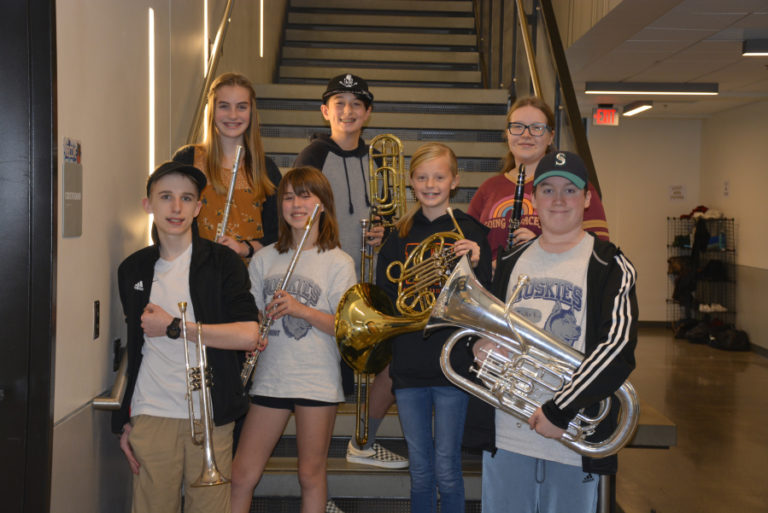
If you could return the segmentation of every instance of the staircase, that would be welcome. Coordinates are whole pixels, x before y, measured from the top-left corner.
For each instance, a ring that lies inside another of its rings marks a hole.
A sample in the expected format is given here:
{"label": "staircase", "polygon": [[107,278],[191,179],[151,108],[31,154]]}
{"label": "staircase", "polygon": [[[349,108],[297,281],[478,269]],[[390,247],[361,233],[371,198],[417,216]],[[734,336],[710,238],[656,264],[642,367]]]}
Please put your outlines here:
{"label": "staircase", "polygon": [[[407,167],[414,149],[428,141],[440,141],[450,146],[458,157],[461,180],[453,205],[465,211],[477,187],[499,169],[507,148],[503,133],[507,103],[507,91],[483,89],[471,1],[290,0],[277,83],[256,86],[264,149],[283,171],[291,167],[298,153],[308,144],[311,134],[330,132],[320,112],[321,95],[330,77],[349,72],[365,78],[375,98],[373,112],[363,135],[366,141],[381,133],[393,133],[403,141]],[[409,478],[407,470],[389,470],[346,463],[345,456],[347,442],[354,431],[354,397],[339,407],[328,460],[329,489],[338,506],[347,513],[409,512]],[[295,429],[292,420],[267,466],[264,476],[256,489],[252,512],[299,512],[300,492],[296,476]],[[480,512],[480,456],[465,454],[464,467],[467,512]],[[407,450],[394,407],[380,427],[377,439],[386,447],[406,457]]]}

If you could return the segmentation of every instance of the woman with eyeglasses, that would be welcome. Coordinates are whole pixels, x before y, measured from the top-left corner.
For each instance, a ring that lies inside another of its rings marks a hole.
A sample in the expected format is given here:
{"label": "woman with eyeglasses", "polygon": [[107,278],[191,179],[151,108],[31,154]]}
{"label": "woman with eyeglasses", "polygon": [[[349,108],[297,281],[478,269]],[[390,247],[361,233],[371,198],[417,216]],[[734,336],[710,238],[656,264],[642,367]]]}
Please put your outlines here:
{"label": "woman with eyeglasses", "polygon": [[[516,186],[521,164],[525,172],[524,194],[521,219],[519,227],[514,233],[513,244],[518,245],[542,234],[538,216],[532,206],[531,199],[533,192],[533,176],[539,162],[546,153],[553,151],[554,129],[555,122],[553,110],[541,99],[536,97],[519,98],[508,111],[506,135],[509,149],[499,174],[485,181],[476,192],[469,206],[468,213],[490,228],[488,238],[492,251],[492,257],[495,265],[498,249],[507,245],[509,221],[512,213]],[[603,206],[595,188],[589,184],[592,200],[584,213],[583,228],[594,233],[599,239],[608,240],[609,234]]]}

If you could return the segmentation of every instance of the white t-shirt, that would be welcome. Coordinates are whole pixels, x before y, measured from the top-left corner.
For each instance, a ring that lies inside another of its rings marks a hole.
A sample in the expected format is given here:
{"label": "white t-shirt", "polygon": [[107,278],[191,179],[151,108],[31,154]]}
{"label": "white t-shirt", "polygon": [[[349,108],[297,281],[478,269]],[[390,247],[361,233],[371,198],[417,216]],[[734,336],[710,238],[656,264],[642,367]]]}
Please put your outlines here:
{"label": "white t-shirt", "polygon": [[[270,329],[267,347],[260,356],[254,374],[250,394],[274,397],[308,399],[327,402],[340,402],[344,400],[339,366],[340,356],[334,336],[322,332],[304,320],[290,316],[285,316],[273,322]],[[356,281],[354,262],[350,256],[339,248],[321,252],[313,248],[302,252],[286,290],[300,302],[322,312],[335,314],[340,298]],[[293,250],[279,255],[273,244],[257,252],[249,264],[249,272],[252,286],[251,291],[261,312],[272,299],[275,291],[282,281],[293,256]]]}
{"label": "white t-shirt", "polygon": [[[538,239],[521,255],[510,278],[506,297],[509,298],[517,283],[518,276],[527,275],[531,280],[521,291],[512,308],[519,315],[583,353],[586,324],[586,310],[587,270],[595,239],[586,234],[574,248],[562,253],[548,253],[541,248]],[[581,467],[581,456],[556,440],[545,438],[529,428],[528,423],[496,409],[496,444],[498,448],[528,456]]]}
{"label": "white t-shirt", "polygon": [[[186,372],[183,340],[182,336],[174,340],[165,336],[149,337],[145,336],[145,342],[142,348],[142,359],[131,404],[131,416],[142,414],[170,418],[190,418],[186,396]],[[170,262],[161,258],[156,261],[150,295],[150,302],[159,306],[174,317],[181,317],[178,302],[187,301],[186,316],[188,321],[195,322],[195,316],[189,289],[189,273],[192,250],[191,244],[186,251]],[[196,366],[197,354],[194,342],[197,334],[188,332],[190,359],[190,366]],[[195,407],[199,404],[196,391],[193,395]]]}

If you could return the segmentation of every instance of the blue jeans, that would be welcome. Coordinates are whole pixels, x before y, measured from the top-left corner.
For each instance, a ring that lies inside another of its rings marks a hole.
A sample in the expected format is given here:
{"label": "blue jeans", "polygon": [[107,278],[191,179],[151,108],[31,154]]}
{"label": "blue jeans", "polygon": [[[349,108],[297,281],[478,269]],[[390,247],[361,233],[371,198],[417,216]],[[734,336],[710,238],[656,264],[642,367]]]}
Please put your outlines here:
{"label": "blue jeans", "polygon": [[[437,491],[439,490],[441,505],[441,513],[464,513],[465,509],[461,454],[461,444],[468,401],[468,395],[454,386],[440,386],[397,389],[395,393],[402,428],[408,448],[410,464],[411,494],[411,513],[433,513],[437,511]],[[433,406],[435,430],[433,434]]]}
{"label": "blue jeans", "polygon": [[580,466],[572,466],[531,457],[499,449],[493,457],[488,451],[483,451],[482,486],[482,513],[591,513],[596,512],[599,476],[583,472]]}

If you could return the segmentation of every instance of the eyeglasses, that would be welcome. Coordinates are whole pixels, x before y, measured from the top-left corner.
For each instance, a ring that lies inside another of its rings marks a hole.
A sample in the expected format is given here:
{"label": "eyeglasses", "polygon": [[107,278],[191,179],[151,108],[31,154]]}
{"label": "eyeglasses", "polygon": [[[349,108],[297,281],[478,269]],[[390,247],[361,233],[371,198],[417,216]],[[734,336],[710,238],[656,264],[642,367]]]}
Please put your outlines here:
{"label": "eyeglasses", "polygon": [[518,136],[521,135],[528,129],[530,135],[534,137],[539,137],[543,136],[545,132],[550,131],[550,128],[544,123],[535,123],[528,125],[516,122],[510,122],[508,125],[508,131],[510,135]]}

